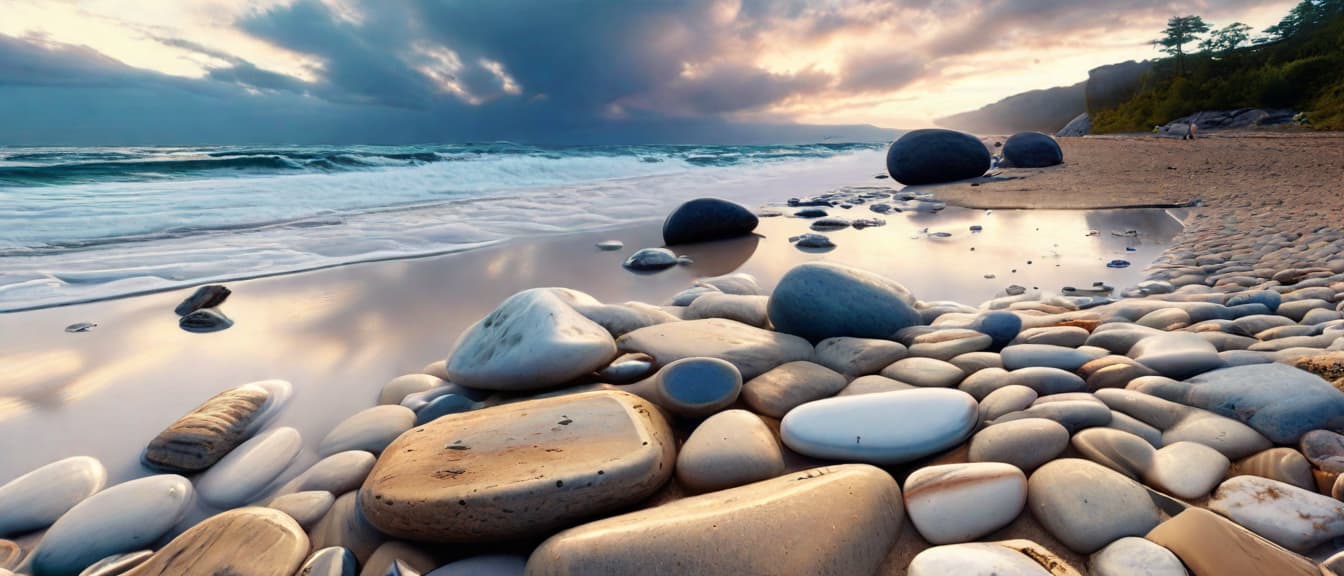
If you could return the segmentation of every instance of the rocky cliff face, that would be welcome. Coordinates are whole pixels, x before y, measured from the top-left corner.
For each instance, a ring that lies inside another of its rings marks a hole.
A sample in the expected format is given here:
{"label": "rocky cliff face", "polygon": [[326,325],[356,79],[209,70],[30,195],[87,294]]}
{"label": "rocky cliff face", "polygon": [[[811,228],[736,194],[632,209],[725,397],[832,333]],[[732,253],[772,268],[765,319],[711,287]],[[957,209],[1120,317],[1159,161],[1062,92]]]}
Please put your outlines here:
{"label": "rocky cliff face", "polygon": [[1085,110],[1084,91],[1085,81],[1074,85],[1033,91],[1012,96],[972,111],[934,120],[940,126],[981,134],[1008,134],[1024,131],[1037,131],[1052,133],[1060,129]]}
{"label": "rocky cliff face", "polygon": [[1141,87],[1143,78],[1152,68],[1152,62],[1148,61],[1139,62],[1129,61],[1122,63],[1102,66],[1089,71],[1089,77],[1085,84],[1086,110],[1094,113],[1099,110],[1115,107],[1133,97]]}

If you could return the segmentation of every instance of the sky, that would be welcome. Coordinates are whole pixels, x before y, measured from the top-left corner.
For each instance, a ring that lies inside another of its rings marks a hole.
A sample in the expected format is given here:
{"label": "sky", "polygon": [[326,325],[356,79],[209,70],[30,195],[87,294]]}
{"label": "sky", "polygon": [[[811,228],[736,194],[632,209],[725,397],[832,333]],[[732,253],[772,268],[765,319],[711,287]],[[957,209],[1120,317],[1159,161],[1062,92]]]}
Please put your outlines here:
{"label": "sky", "polygon": [[1287,12],[1294,0],[986,0],[267,0],[6,0],[0,23],[0,144],[399,143],[505,140],[541,143],[636,143],[830,139],[866,133],[853,125],[908,129],[1024,91],[1077,83],[1095,66],[1159,55],[1149,43],[1175,14],[1198,14],[1217,27],[1239,20],[1260,31]]}

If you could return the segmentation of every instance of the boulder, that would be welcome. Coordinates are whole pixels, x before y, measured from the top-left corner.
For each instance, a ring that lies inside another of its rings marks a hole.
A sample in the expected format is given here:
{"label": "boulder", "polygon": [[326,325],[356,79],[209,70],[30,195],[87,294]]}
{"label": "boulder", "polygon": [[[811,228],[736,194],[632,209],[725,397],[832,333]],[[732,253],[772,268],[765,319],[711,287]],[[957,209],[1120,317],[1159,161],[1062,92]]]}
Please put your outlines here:
{"label": "boulder", "polygon": [[1012,167],[1019,168],[1038,168],[1058,165],[1063,162],[1063,156],[1061,148],[1054,138],[1038,132],[1019,132],[1006,140],[1003,147],[1004,160]]}
{"label": "boulder", "polygon": [[490,390],[521,391],[558,386],[606,366],[617,354],[615,343],[607,330],[577,312],[565,299],[565,295],[554,290],[541,288],[520,292],[510,297],[491,313],[465,331],[448,360],[447,370],[453,382],[470,387]]}
{"label": "boulder", "polygon": [[735,488],[705,494],[586,524],[552,536],[533,552],[527,564],[528,576],[579,574],[693,574],[706,576],[750,574],[875,574],[900,534],[903,515],[900,488],[887,472],[868,465],[851,464],[802,471]]}
{"label": "boulder", "polygon": [[867,338],[887,338],[904,328],[918,324],[921,318],[914,308],[914,296],[899,283],[870,272],[828,262],[810,262],[795,267],[785,274],[770,297],[768,307],[770,320],[777,331],[800,336],[815,343],[828,338],[840,336]]}
{"label": "boulder", "polygon": [[673,435],[661,413],[637,396],[622,392],[600,391],[524,401],[444,417],[405,433],[385,450],[360,491],[360,506],[369,522],[383,532],[398,538],[435,542],[486,542],[543,534],[597,514],[614,511],[642,500],[660,488],[671,475],[675,456]]}
{"label": "boulder", "polygon": [[683,203],[668,216],[663,225],[663,238],[666,245],[674,245],[710,241],[735,237],[750,234],[758,224],[758,217],[743,206],[724,200],[713,198],[700,198]]}
{"label": "boulder", "polygon": [[980,140],[969,134],[950,130],[936,129],[922,129],[908,132],[895,141],[888,150],[886,161],[888,173],[894,180],[907,185],[919,185],[943,183],[979,177],[990,168],[991,158],[988,150]]}

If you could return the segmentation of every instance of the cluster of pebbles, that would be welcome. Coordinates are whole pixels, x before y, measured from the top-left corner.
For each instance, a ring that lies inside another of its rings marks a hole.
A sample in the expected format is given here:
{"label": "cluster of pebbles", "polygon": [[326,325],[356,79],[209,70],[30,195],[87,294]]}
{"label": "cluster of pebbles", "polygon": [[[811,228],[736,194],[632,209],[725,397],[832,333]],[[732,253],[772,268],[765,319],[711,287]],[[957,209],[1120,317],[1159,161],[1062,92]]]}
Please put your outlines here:
{"label": "cluster of pebbles", "polygon": [[[285,472],[304,445],[296,429],[268,425],[287,403],[291,385],[277,380],[241,385],[209,399],[148,442],[141,460],[155,474],[108,487],[104,465],[85,456],[62,459],[0,486],[0,535],[36,543],[28,549],[0,539],[0,575],[229,574],[233,575],[694,574],[1129,575],[1344,574],[1344,265],[1344,232],[1303,218],[1279,220],[1206,209],[1124,298],[1020,291],[979,305],[919,301],[897,281],[833,263],[811,262],[791,269],[768,295],[745,273],[702,279],[664,305],[601,302],[577,290],[543,287],[514,294],[461,335],[449,357],[386,383],[374,406],[343,420],[317,444],[322,459],[292,479]],[[935,202],[874,192],[863,200],[926,210]],[[198,521],[186,513],[198,500],[214,513]]]}

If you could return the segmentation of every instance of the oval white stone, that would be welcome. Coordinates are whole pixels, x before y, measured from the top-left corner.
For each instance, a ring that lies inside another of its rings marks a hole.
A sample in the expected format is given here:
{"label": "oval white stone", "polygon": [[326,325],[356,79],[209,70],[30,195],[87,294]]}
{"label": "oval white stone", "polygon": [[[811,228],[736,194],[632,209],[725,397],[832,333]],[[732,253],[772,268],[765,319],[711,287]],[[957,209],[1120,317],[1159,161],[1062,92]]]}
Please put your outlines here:
{"label": "oval white stone", "polygon": [[361,450],[378,454],[402,433],[415,425],[415,413],[409,409],[399,405],[380,405],[360,411],[341,422],[325,436],[319,446],[319,453],[323,456],[329,456],[338,452],[353,450]]}
{"label": "oval white stone", "polygon": [[954,464],[924,467],[913,472],[906,478],[903,493],[907,511],[916,528],[924,539],[934,544],[949,544],[971,541],[1011,523],[1024,510],[1027,494],[1027,478],[1019,468],[1010,464],[986,463]]}
{"label": "oval white stone", "polygon": [[292,427],[282,427],[267,432],[251,439],[232,451],[197,479],[196,487],[204,501],[218,508],[224,509],[240,506],[250,501],[287,468],[302,448],[302,439],[300,433]]}
{"label": "oval white stone", "polygon": [[106,470],[99,460],[85,456],[76,456],[47,464],[0,486],[0,535],[17,534],[47,527],[70,509],[102,488],[106,482]]}
{"label": "oval white stone", "polygon": [[839,460],[891,464],[909,461],[953,447],[969,436],[978,419],[978,404],[969,394],[953,389],[920,389],[824,399],[802,405],[789,412],[781,422],[781,437],[787,446],[803,455]]}

